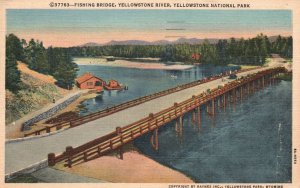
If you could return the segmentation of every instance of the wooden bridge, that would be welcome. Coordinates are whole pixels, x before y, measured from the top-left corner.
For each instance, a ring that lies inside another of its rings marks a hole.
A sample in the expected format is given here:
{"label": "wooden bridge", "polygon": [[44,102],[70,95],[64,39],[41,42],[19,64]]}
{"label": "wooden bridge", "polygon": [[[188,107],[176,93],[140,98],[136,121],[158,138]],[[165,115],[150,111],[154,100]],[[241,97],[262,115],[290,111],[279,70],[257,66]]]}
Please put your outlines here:
{"label": "wooden bridge", "polygon": [[[67,146],[65,151],[59,155],[55,155],[55,153],[48,153],[48,165],[53,166],[57,163],[63,162],[66,166],[70,167],[77,164],[94,159],[107,154],[113,151],[118,151],[120,159],[123,159],[123,146],[128,143],[141,136],[148,133],[152,134],[150,142],[154,150],[159,150],[159,139],[158,134],[159,128],[165,125],[169,122],[174,121],[175,125],[176,134],[182,137],[183,127],[183,119],[185,114],[191,112],[192,114],[192,122],[197,126],[199,131],[201,128],[201,107],[205,105],[208,115],[214,116],[217,107],[225,108],[228,103],[234,103],[238,100],[242,100],[245,95],[249,95],[259,89],[261,89],[273,83],[277,75],[285,71],[285,68],[280,67],[261,70],[252,74],[247,75],[227,83],[224,85],[220,85],[211,90],[209,88],[208,90],[179,103],[174,103],[174,105],[155,114],[151,113],[147,117],[123,127],[117,127],[116,130],[106,135],[74,148],[70,146]],[[198,84],[201,82],[197,81],[192,84]],[[212,79],[218,79],[219,77]]]}
{"label": "wooden bridge", "polygon": [[[157,98],[164,96],[190,88],[199,85],[204,84],[211,81],[219,79],[225,76],[229,76],[230,72],[229,71],[218,75],[209,77],[205,79],[199,80],[194,81],[186,84],[181,85],[165,90],[145,96],[116,105],[94,113],[89,114],[85,116],[79,117],[70,121],[62,122],[53,124],[37,130],[31,131],[25,131],[24,136],[25,137],[31,136],[35,136],[48,133],[57,131],[61,129],[73,128],[91,121],[101,118],[134,106],[138,105]],[[246,72],[251,70],[255,70],[257,68],[248,68],[250,69],[245,69],[237,71],[234,73],[239,73]]]}

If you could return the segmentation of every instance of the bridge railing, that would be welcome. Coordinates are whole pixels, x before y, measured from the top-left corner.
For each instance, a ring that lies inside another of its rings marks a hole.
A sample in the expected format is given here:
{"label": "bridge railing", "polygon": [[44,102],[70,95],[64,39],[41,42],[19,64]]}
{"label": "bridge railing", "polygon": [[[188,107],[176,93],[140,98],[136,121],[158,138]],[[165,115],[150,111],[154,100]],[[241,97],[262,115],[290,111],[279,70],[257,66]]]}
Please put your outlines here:
{"label": "bridge railing", "polygon": [[[181,85],[165,90],[145,96],[116,105],[97,112],[91,114],[76,118],[71,121],[67,122],[62,122],[47,126],[43,128],[26,133],[24,133],[24,137],[25,137],[44,134],[48,133],[62,129],[75,127],[86,123],[95,120],[112,114],[122,110],[126,109],[157,98],[186,89],[192,87],[224,77],[229,75],[229,74],[228,70],[226,73],[219,74],[219,75],[206,78],[207,79],[198,80],[188,83]],[[259,68],[247,68],[249,69],[243,69],[235,72],[238,73],[257,69]]]}
{"label": "bridge railing", "polygon": [[70,167],[75,164],[93,159],[94,158],[104,155],[119,148],[126,143],[130,142],[136,138],[145,134],[166,124],[167,123],[204,104],[218,96],[220,96],[229,91],[261,77],[272,72],[275,73],[283,70],[281,68],[276,68],[258,72],[250,76],[247,76],[242,79],[238,79],[229,83],[224,85],[224,87],[220,88],[215,88],[209,93],[202,93],[184,101],[159,112],[155,114],[151,114],[147,117],[121,128],[106,135],[75,148],[67,147],[66,151],[61,154],[57,156],[52,153],[48,155],[48,160],[50,166],[63,161]]}

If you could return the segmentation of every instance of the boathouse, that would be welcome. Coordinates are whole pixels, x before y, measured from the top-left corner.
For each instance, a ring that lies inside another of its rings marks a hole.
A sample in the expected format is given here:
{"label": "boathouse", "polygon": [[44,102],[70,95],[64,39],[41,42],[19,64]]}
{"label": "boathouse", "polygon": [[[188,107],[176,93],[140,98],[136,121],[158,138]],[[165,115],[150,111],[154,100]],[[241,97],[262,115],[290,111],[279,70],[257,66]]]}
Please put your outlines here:
{"label": "boathouse", "polygon": [[110,90],[119,90],[123,89],[119,83],[117,82],[119,81],[113,80],[109,80],[109,82],[106,86],[105,84],[105,89]]}
{"label": "boathouse", "polygon": [[106,84],[104,80],[100,78],[95,76],[92,74],[88,72],[80,76],[76,79],[76,84],[78,88],[83,89],[94,89],[98,92],[103,90],[103,88]]}

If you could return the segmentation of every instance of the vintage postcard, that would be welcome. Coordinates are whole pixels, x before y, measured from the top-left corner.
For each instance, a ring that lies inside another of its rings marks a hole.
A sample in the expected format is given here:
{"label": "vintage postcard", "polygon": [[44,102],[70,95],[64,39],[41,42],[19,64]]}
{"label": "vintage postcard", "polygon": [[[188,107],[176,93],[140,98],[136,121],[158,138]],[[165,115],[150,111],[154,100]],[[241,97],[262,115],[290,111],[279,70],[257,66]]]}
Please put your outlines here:
{"label": "vintage postcard", "polygon": [[180,188],[267,188],[300,187],[299,166],[300,139],[299,128],[299,74],[298,70],[299,56],[299,6],[295,0],[251,1],[200,0],[190,1],[173,0],[169,1],[147,0],[110,1],[98,0],[49,0],[41,1],[1,0],[1,80],[2,134],[1,169],[3,181],[1,187],[62,186],[87,187],[157,187]]}

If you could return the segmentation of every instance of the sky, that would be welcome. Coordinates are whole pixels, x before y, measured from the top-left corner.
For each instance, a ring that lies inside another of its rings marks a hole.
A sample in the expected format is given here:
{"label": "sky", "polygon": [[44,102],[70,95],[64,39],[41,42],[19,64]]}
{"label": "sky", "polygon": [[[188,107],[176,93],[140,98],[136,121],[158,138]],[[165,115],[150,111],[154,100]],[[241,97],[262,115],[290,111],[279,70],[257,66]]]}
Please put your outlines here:
{"label": "sky", "polygon": [[43,42],[45,46],[65,47],[81,45],[88,42],[105,43],[113,40],[117,41],[126,40],[143,40],[147,41],[168,40],[172,41],[182,37],[189,38],[227,38],[234,37],[238,38],[242,37],[246,38],[253,37],[260,33],[270,36],[275,35],[282,35],[286,36],[292,34],[292,13],[288,10],[50,10],[46,9],[42,10],[34,9],[11,9],[6,12],[7,25],[6,34],[13,33],[19,37],[28,40],[33,38]]}

